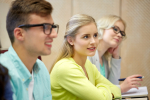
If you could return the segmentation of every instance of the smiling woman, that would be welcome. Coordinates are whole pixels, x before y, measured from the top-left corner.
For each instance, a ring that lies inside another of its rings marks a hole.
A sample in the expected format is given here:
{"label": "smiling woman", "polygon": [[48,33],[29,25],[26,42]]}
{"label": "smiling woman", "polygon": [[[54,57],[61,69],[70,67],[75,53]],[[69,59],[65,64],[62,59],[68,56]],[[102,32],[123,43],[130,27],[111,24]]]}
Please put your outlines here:
{"label": "smiling woman", "polygon": [[97,69],[99,70],[101,74],[114,84],[119,86],[120,88],[122,93],[127,91],[132,88],[138,88],[137,86],[141,84],[137,81],[142,81],[142,79],[135,78],[140,76],[142,75],[135,75],[128,77],[120,86],[118,80],[120,77],[121,62],[121,58],[119,54],[120,52],[120,44],[122,41],[126,36],[125,30],[126,26],[126,25],[123,19],[122,20],[119,16],[113,15],[109,15],[103,17],[97,22],[98,32],[100,35],[98,48],[94,56],[92,57],[88,57],[89,60],[95,65],[96,65]]}
{"label": "smiling woman", "polygon": [[121,98],[121,93],[118,87],[117,87],[110,82],[104,77],[100,74],[96,67],[88,60],[87,61],[87,56],[92,56],[94,55],[99,42],[98,37],[98,33],[95,21],[92,17],[87,15],[82,14],[78,14],[71,17],[71,18],[68,23],[67,23],[65,36],[63,44],[60,53],[57,58],[52,69],[51,70],[51,76],[50,74],[51,80],[51,84],[52,96],[53,100],[60,100],[58,99],[65,100],[77,100],[81,99],[86,100],[110,100],[113,98]]}

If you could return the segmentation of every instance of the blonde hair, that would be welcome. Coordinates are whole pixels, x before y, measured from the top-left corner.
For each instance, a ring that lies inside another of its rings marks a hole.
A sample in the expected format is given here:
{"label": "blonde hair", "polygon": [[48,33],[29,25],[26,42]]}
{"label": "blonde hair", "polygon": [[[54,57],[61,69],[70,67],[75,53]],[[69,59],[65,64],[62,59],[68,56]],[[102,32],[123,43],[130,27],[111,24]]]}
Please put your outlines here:
{"label": "blonde hair", "polygon": [[57,62],[61,59],[63,58],[67,58],[72,57],[73,53],[73,46],[68,43],[67,38],[68,36],[74,38],[75,38],[76,34],[77,34],[79,29],[84,26],[91,23],[95,23],[96,26],[96,23],[94,19],[95,18],[93,18],[90,16],[83,14],[77,14],[73,16],[72,16],[66,26],[66,30],[63,43],[57,58],[52,67],[50,71],[51,72],[53,68],[56,63]]}
{"label": "blonde hair", "polygon": [[[123,24],[126,30],[126,24],[124,20],[120,17],[115,15],[108,15],[103,17],[97,21],[97,25],[99,36],[100,34],[99,40],[102,39],[104,32],[105,29],[110,29],[113,25],[114,27],[114,25],[117,21],[121,21]],[[108,59],[109,68],[110,66],[111,55],[112,56],[108,51],[106,52],[105,52],[104,56],[106,59],[107,61]]]}

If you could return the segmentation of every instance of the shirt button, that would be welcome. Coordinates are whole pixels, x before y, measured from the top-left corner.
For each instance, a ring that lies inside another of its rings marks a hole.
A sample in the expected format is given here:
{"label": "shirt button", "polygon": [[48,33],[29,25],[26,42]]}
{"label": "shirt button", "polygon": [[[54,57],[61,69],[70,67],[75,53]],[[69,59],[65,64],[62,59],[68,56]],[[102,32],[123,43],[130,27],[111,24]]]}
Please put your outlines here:
{"label": "shirt button", "polygon": [[28,91],[28,88],[25,89]]}
{"label": "shirt button", "polygon": [[32,77],[28,78],[31,79],[31,78]]}
{"label": "shirt button", "polygon": [[24,81],[24,79],[21,80]]}

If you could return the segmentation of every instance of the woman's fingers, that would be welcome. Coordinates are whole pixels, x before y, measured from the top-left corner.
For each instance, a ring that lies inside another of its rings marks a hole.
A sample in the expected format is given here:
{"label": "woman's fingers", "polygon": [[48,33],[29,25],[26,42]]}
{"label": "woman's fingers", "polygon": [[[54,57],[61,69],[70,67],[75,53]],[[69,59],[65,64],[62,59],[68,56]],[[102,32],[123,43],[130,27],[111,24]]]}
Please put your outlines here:
{"label": "woman's fingers", "polygon": [[108,50],[112,55],[113,51],[113,48],[109,48]]}
{"label": "woman's fingers", "polygon": [[132,88],[137,88],[138,90],[138,86],[137,85],[133,85]]}
{"label": "woman's fingers", "polygon": [[143,79],[141,78],[131,78],[131,81],[143,81]]}
{"label": "woman's fingers", "polygon": [[129,77],[131,78],[142,77],[142,75],[136,74],[138,75],[133,75]]}
{"label": "woman's fingers", "polygon": [[132,86],[137,85],[135,86],[140,86],[142,85],[138,82],[132,82],[131,84]]}
{"label": "woman's fingers", "polygon": [[141,75],[133,75],[128,77],[127,77],[123,83],[121,85],[121,92],[124,93],[122,92],[126,92],[130,89],[133,88],[137,88],[138,90],[138,86],[142,86],[141,85],[139,82],[144,80],[140,78],[136,78],[139,77],[143,76]]}

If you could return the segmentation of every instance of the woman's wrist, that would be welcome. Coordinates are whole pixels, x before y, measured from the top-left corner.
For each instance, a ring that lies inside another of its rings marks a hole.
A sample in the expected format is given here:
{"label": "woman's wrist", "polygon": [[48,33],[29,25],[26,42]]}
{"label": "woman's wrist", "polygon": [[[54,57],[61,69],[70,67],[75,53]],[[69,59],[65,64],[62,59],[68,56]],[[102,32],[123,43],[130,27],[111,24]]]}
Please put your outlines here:
{"label": "woman's wrist", "polygon": [[120,85],[121,93],[122,93],[126,92],[122,85],[123,84]]}

